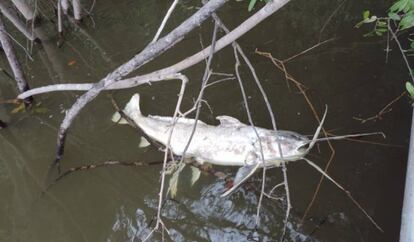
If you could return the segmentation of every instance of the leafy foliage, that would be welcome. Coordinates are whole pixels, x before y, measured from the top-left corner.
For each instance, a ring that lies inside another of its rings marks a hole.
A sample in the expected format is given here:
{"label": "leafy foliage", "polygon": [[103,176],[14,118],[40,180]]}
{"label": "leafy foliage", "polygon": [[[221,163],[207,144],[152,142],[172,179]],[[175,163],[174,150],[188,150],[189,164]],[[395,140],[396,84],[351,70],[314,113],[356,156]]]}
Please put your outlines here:
{"label": "leafy foliage", "polygon": [[414,87],[412,83],[410,82],[406,82],[406,89],[411,99],[414,100]]}
{"label": "leafy foliage", "polygon": [[399,21],[399,27],[402,29],[406,29],[414,26],[414,0],[398,0],[393,4],[389,10],[389,17],[396,21]]}
{"label": "leafy foliage", "polygon": [[[369,10],[364,11],[362,14],[362,20],[354,26],[358,28],[365,24],[374,24],[373,30],[363,36],[381,36],[390,31],[393,31],[394,33],[414,27],[414,0],[397,0],[389,9],[386,17],[379,17],[375,15],[371,15]],[[414,39],[407,38],[410,42],[408,49],[401,50],[405,56],[411,56],[414,51]],[[407,91],[412,99],[414,100],[414,87],[412,83],[406,82],[405,86]],[[413,75],[414,70],[409,70],[411,75]]]}

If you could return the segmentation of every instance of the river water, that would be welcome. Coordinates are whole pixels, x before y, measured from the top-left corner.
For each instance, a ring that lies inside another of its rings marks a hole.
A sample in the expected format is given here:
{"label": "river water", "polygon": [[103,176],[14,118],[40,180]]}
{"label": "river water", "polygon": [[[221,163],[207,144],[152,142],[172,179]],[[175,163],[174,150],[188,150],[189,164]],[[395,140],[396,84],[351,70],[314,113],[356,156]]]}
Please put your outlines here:
{"label": "river water", "polygon": [[[386,42],[384,38],[364,38],[369,28],[356,29],[352,27],[361,19],[362,10],[369,9],[379,15],[384,14],[391,2],[357,1],[315,1],[293,0],[288,5],[241,38],[239,42],[253,63],[268,95],[280,129],[292,130],[302,134],[312,134],[318,124],[303,97],[293,84],[286,81],[283,74],[267,59],[254,53],[255,49],[272,53],[275,58],[285,59],[314,45],[320,40],[336,39],[286,63],[288,72],[306,86],[308,95],[321,116],[326,105],[330,106],[324,128],[335,134],[382,131],[387,138],[371,137],[364,139],[385,144],[381,145],[347,141],[332,142],[335,152],[329,173],[348,190],[385,231],[379,232],[346,195],[329,181],[324,181],[318,196],[304,223],[299,224],[321,175],[303,161],[288,164],[288,172],[292,209],[287,228],[286,241],[398,241],[409,131],[410,105],[408,98],[403,97],[380,119],[363,123],[355,119],[372,116],[404,91],[404,83],[408,76],[397,48],[393,43],[387,64],[385,54]],[[161,165],[135,167],[113,166],[73,173],[53,185],[46,193],[42,193],[48,168],[54,157],[57,130],[65,112],[81,93],[77,92],[60,92],[37,96],[37,111],[12,113],[14,105],[0,104],[0,119],[9,123],[9,127],[0,131],[0,241],[141,241],[153,229],[157,206]],[[32,87],[58,83],[77,83],[96,82],[144,48],[153,37],[170,1],[102,0],[96,2],[92,17],[84,20],[81,30],[68,27],[63,47],[57,48],[54,28],[46,19],[40,27],[51,37],[43,48],[33,46],[33,61],[28,60],[19,48],[19,54]],[[164,234],[166,241],[278,241],[281,234],[286,203],[264,198],[258,229],[255,224],[261,175],[255,175],[250,184],[228,198],[219,198],[226,184],[212,175],[202,173],[195,185],[190,185],[190,169],[186,168],[180,179],[177,196],[164,202],[162,218],[170,234]],[[70,129],[62,169],[111,160],[149,162],[162,160],[163,153],[152,147],[138,148],[140,136],[130,127],[112,124],[110,119],[114,110],[107,93],[103,93],[83,110]],[[209,105],[203,105],[200,119],[211,124],[218,124],[214,117],[227,114],[248,123],[239,87],[235,79],[210,86],[204,95]],[[173,115],[179,85],[175,80],[111,93],[120,105],[124,105],[133,93],[140,92],[142,109],[145,114]],[[213,25],[209,20],[166,54],[140,69],[139,74],[172,64],[199,50],[210,42]],[[257,126],[271,128],[271,122],[260,93],[246,68],[242,66],[242,74],[253,118]],[[252,13],[247,12],[247,1],[230,1],[219,13],[225,23],[232,29]],[[184,98],[183,108],[190,108],[198,94],[204,67],[202,63],[183,72],[191,79]],[[214,57],[212,68],[217,72],[234,74],[234,57],[231,48],[226,48]],[[185,1],[179,4],[165,30],[169,31],[194,12],[201,3]],[[329,147],[322,142],[308,157],[323,168],[331,155]],[[15,84],[1,73],[0,78],[0,100],[16,97]],[[281,170],[276,168],[267,172],[267,189],[283,180]],[[229,167],[214,167],[227,174],[234,175],[237,169]],[[161,241],[163,234],[156,233],[149,241]],[[19,40],[24,41],[8,23],[8,28]],[[7,67],[5,60],[1,58],[1,68]],[[86,9],[93,2],[84,1]],[[41,5],[47,14],[47,6]]]}

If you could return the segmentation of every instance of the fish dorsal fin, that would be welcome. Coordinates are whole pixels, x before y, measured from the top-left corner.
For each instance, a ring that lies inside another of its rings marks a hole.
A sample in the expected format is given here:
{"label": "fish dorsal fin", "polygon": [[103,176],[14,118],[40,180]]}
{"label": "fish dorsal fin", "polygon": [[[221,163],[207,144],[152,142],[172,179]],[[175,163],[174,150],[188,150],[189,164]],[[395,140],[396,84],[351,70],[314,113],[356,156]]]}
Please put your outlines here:
{"label": "fish dorsal fin", "polygon": [[246,125],[242,123],[237,119],[233,117],[224,115],[220,115],[222,116],[217,116],[216,119],[220,121],[220,125],[227,126],[242,126]]}

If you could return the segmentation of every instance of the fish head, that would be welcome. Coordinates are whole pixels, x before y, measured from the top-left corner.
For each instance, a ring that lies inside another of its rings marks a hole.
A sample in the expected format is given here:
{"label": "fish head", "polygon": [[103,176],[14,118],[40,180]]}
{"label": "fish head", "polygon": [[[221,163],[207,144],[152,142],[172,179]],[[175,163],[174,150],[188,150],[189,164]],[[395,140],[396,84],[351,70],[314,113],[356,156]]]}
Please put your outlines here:
{"label": "fish head", "polygon": [[[277,153],[278,157],[288,160],[292,161],[297,160],[303,157],[309,152],[308,147],[311,141],[307,137],[291,131],[277,131],[276,135],[273,136],[272,143],[272,149]],[[282,151],[282,155],[280,155],[280,150]],[[280,148],[279,146],[280,143]]]}

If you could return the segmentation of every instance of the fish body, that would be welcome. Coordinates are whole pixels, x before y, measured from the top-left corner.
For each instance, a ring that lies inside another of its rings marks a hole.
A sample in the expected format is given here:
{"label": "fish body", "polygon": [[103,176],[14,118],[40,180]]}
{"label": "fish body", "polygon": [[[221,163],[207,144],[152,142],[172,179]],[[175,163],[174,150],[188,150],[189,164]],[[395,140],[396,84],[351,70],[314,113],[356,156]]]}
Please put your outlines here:
{"label": "fish body", "polygon": [[[259,168],[264,166],[269,167],[279,166],[283,162],[300,160],[310,149],[305,147],[311,143],[307,137],[292,131],[286,131],[280,130],[276,131],[258,127],[254,127],[243,123],[237,119],[229,116],[219,116],[215,117],[221,122],[218,126],[210,125],[198,120],[180,117],[176,119],[174,124],[174,117],[151,116],[153,115],[144,116],[140,110],[140,95],[135,93],[124,109],[123,112],[134,121],[137,126],[147,135],[165,146],[169,145],[172,151],[175,155],[182,156],[186,158],[192,158],[201,163],[207,162],[214,165],[233,166],[241,166],[236,176],[233,187],[223,195],[228,195],[244,182],[248,178]],[[125,123],[117,112],[113,117],[112,121]],[[190,141],[194,126],[195,130]],[[169,139],[172,129],[171,139]],[[189,142],[187,150],[186,147]]]}
{"label": "fish body", "polygon": [[[167,146],[170,133],[172,128],[173,131],[170,142],[170,146],[172,151],[175,155],[182,156],[189,141],[194,128],[194,124],[196,123],[195,131],[187,150],[184,155],[187,158],[193,158],[201,163],[207,162],[215,165],[236,166],[242,166],[259,162],[263,167],[262,152],[266,166],[279,166],[281,161],[294,161],[299,159],[303,154],[304,149],[299,148],[309,143],[309,139],[295,132],[282,130],[276,131],[247,125],[232,117],[228,116],[218,116],[217,118],[221,123],[216,126],[207,124],[199,120],[184,118],[178,118],[175,125],[173,117],[153,116],[152,115],[146,116],[142,115],[139,106],[140,95],[135,94],[125,108],[124,113],[130,117],[143,132],[153,139]],[[278,141],[284,158],[282,158],[279,151]]]}

